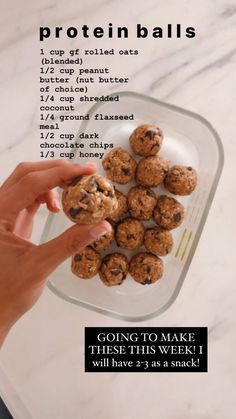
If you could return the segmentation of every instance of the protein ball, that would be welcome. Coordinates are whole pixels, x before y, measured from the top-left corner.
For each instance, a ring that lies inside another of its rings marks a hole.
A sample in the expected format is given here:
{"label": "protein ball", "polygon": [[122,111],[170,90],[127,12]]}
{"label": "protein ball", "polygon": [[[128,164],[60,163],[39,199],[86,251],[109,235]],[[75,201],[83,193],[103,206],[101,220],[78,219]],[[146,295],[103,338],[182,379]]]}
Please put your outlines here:
{"label": "protein ball", "polygon": [[110,287],[111,286],[119,285],[123,282],[127,275],[128,271],[128,261],[125,255],[118,253],[111,253],[113,254],[106,255],[103,259],[101,267],[99,271],[99,275],[101,280],[105,285]]}
{"label": "protein ball", "polygon": [[92,246],[96,251],[101,252],[106,250],[111,244],[114,239],[114,229],[112,226],[112,229],[92,243]]}
{"label": "protein ball", "polygon": [[182,196],[189,195],[193,192],[196,187],[197,183],[197,173],[195,169],[189,166],[174,165],[170,169],[164,181],[165,187],[172,193],[176,195],[180,195]]}
{"label": "protein ball", "polygon": [[143,243],[143,238],[145,229],[141,221],[137,220],[133,218],[126,218],[117,225],[116,235],[116,239],[117,245],[123,248],[132,250],[133,249],[139,248]]}
{"label": "protein ball", "polygon": [[130,189],[128,196],[128,205],[129,211],[132,217],[142,220],[147,220],[151,218],[154,208],[157,202],[157,197],[154,191],[149,188],[142,186],[135,186]]}
{"label": "protein ball", "polygon": [[161,195],[157,201],[157,204],[154,210],[153,215],[155,222],[160,226],[168,230],[174,229],[179,226],[183,221],[185,213],[183,205],[175,199],[165,195]]}
{"label": "protein ball", "polygon": [[136,179],[137,183],[143,186],[152,187],[157,186],[162,183],[164,179],[168,172],[169,166],[167,160],[160,156],[150,156],[140,160],[137,167],[136,174]]}
{"label": "protein ball", "polygon": [[134,176],[137,164],[135,160],[130,156],[128,152],[121,148],[115,148],[108,153],[104,158],[102,164],[108,178],[113,181],[122,184],[126,184],[131,181]]}
{"label": "protein ball", "polygon": [[143,124],[136,128],[131,135],[129,139],[132,150],[136,154],[144,157],[154,155],[158,153],[161,147],[163,140],[163,134],[162,130],[158,127],[150,124]]}
{"label": "protein ball", "polygon": [[127,197],[121,192],[115,188],[115,194],[117,201],[118,204],[115,210],[113,211],[112,212],[109,217],[109,221],[113,222],[117,222],[121,220],[121,219],[128,210],[127,199]]}
{"label": "protein ball", "polygon": [[74,274],[78,277],[84,279],[89,279],[95,276],[98,272],[102,262],[102,259],[99,253],[90,246],[84,248],[81,252],[76,253],[72,258],[71,270],[73,274]]}
{"label": "protein ball", "polygon": [[62,202],[63,210],[70,220],[79,224],[89,224],[96,223],[106,218],[116,209],[117,205],[114,188],[110,180],[104,177],[97,175],[91,175],[78,178],[71,181],[64,190],[62,196]]}
{"label": "protein ball", "polygon": [[160,227],[156,226],[157,227],[153,227],[146,230],[144,236],[144,245],[148,251],[157,256],[165,256],[170,253],[173,247],[173,240],[171,232]]}
{"label": "protein ball", "polygon": [[155,283],[158,280],[163,276],[164,267],[163,262],[159,257],[147,252],[143,252],[137,254],[132,257],[129,266],[129,271],[134,280],[139,283],[143,285]]}

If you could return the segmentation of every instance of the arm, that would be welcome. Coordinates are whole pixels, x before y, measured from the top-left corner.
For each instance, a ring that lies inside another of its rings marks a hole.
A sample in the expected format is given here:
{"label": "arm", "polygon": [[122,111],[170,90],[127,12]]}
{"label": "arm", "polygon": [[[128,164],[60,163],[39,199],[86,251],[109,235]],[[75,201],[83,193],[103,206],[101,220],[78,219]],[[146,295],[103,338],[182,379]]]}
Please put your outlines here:
{"label": "arm", "polygon": [[54,213],[60,210],[57,192],[52,189],[58,186],[63,187],[67,180],[80,175],[94,173],[96,168],[93,163],[74,164],[59,160],[34,163],[21,163],[0,188],[0,314],[0,347],[4,341],[10,329],[19,318],[34,305],[42,293],[48,277],[57,267],[60,263],[110,230],[110,225],[105,221],[92,225],[74,225],[56,238],[44,244],[36,245],[29,241],[32,232],[33,220],[35,214],[41,203],[46,203],[48,209]]}

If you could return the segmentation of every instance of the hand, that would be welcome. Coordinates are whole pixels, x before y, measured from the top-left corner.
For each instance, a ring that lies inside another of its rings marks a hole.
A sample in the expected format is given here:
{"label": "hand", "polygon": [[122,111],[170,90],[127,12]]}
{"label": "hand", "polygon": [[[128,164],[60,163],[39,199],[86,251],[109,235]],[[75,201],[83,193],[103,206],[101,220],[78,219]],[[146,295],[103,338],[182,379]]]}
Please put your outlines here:
{"label": "hand", "polygon": [[66,181],[76,176],[95,173],[96,165],[92,163],[73,164],[60,160],[32,163],[20,163],[0,188],[0,313],[0,347],[12,325],[27,311],[33,306],[40,296],[44,288],[48,276],[60,263],[110,230],[110,225],[105,221],[92,225],[74,225],[56,238],[44,244],[36,245],[29,241],[32,231],[34,216],[41,203],[46,203],[48,209],[56,213],[60,210],[58,194],[53,188],[65,185]]}

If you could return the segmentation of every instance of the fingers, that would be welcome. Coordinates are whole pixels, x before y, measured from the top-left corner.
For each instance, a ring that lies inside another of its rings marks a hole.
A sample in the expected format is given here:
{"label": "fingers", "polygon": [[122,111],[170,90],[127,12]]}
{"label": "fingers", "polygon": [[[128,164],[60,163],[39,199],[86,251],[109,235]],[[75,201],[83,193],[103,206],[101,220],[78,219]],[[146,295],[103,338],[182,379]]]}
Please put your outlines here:
{"label": "fingers", "polygon": [[1,186],[1,190],[11,186],[17,182],[23,177],[27,174],[33,172],[37,171],[46,170],[54,167],[61,166],[62,166],[69,163],[68,162],[64,160],[45,160],[47,161],[33,162],[22,162],[17,165],[15,169],[11,174],[4,182]]}
{"label": "fingers", "polygon": [[48,209],[53,212],[57,212],[60,211],[59,196],[58,192],[56,190],[52,190],[47,193],[41,196],[33,203],[26,208],[19,212],[15,224],[13,232],[17,235],[25,239],[30,239],[32,234],[33,224],[34,215],[35,215],[41,203],[46,203]]}
{"label": "fingers", "polygon": [[0,205],[0,211],[1,215],[6,214],[8,219],[12,215],[16,216],[19,211],[29,206],[40,196],[48,192],[57,186],[62,186],[70,179],[82,175],[95,173],[96,167],[95,163],[80,163],[76,164],[68,163],[63,163],[65,164],[44,170],[36,171],[28,173],[17,182],[4,192],[4,199],[1,200]]}
{"label": "fingers", "polygon": [[30,239],[31,235],[32,235],[33,223],[34,214],[36,213],[38,208],[40,204],[39,203],[35,203],[30,207],[21,211],[18,216],[15,224],[13,232],[20,237],[24,239]]}
{"label": "fingers", "polygon": [[37,202],[40,204],[42,203],[46,203],[48,210],[52,211],[53,212],[59,212],[60,210],[59,194],[57,190],[52,190],[40,196],[39,196],[36,201]]}
{"label": "fingers", "polygon": [[45,200],[48,210],[52,211],[53,212],[59,212],[60,210],[59,194],[58,191],[54,190],[50,190],[46,195],[46,200]]}
{"label": "fingers", "polygon": [[100,223],[91,225],[75,225],[56,238],[42,245],[36,246],[31,249],[31,256],[35,262],[35,266],[37,266],[37,271],[39,270],[40,275],[44,278],[50,274],[60,264],[65,260],[88,245],[92,243],[97,239],[112,229],[109,223],[105,221],[101,221]]}

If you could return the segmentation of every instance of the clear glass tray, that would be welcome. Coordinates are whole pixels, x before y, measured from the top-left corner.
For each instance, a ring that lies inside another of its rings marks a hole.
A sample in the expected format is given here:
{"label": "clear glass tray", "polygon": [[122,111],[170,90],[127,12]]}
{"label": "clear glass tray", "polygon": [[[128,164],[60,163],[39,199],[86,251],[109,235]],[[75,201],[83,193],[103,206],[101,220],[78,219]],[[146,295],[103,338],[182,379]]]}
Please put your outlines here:
{"label": "clear glass tray", "polygon": [[[107,288],[98,277],[89,280],[80,280],[73,275],[70,270],[70,259],[62,264],[51,276],[48,282],[48,286],[55,294],[68,301],[101,313],[129,321],[142,321],[157,316],[169,307],[177,296],[185,278],[197,245],[211,205],[223,166],[223,149],[219,136],[207,121],[198,115],[149,97],[130,92],[124,92],[111,95],[115,96],[119,95],[120,101],[105,102],[94,105],[89,112],[90,119],[83,122],[77,136],[76,142],[84,141],[84,148],[78,150],[74,160],[96,161],[99,173],[103,174],[101,160],[78,156],[79,152],[88,153],[96,151],[100,153],[107,152],[102,148],[90,148],[94,140],[79,140],[79,134],[98,132],[101,142],[123,147],[130,151],[128,138],[132,130],[140,124],[147,122],[160,125],[164,131],[165,137],[161,154],[168,158],[171,164],[186,164],[197,169],[199,180],[196,191],[190,197],[176,197],[184,204],[186,211],[186,217],[183,224],[177,229],[173,231],[174,247],[171,254],[163,258],[165,269],[163,278],[154,284],[143,286],[137,283],[129,276],[121,286]],[[49,240],[62,232],[72,224],[62,212],[56,215],[49,214],[42,236],[41,242]],[[110,115],[134,115],[134,120],[95,120],[94,116],[100,113]],[[131,185],[117,185],[118,189],[126,193]],[[165,192],[159,186],[156,190],[158,194]],[[126,251],[128,257],[132,254]],[[112,248],[107,253],[116,249]]]}

